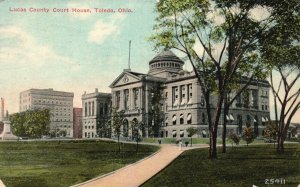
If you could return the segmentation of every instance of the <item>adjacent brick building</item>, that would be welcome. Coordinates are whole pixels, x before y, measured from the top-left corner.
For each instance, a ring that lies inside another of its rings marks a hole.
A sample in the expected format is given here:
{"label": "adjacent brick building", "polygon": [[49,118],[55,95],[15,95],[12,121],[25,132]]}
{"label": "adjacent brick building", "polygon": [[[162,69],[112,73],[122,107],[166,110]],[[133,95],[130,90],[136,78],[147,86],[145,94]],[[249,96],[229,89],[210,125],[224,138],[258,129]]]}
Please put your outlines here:
{"label": "adjacent brick building", "polygon": [[66,130],[66,137],[73,137],[73,103],[74,93],[60,91],[56,91],[52,89],[31,89],[24,91],[20,93],[19,110],[21,112],[28,110],[41,109],[50,109],[51,116],[50,121],[50,130]]}

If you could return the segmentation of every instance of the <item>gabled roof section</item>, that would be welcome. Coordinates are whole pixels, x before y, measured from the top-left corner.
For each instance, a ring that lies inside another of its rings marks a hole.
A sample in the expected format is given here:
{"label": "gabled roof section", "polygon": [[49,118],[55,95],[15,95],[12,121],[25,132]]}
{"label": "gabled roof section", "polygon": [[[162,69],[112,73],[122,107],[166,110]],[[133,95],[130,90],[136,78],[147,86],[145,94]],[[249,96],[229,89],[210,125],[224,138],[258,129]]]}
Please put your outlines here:
{"label": "gabled roof section", "polygon": [[141,81],[144,76],[148,76],[145,74],[135,72],[125,71],[123,72],[111,83],[109,87],[111,88],[117,85],[127,84],[131,82],[136,82]]}

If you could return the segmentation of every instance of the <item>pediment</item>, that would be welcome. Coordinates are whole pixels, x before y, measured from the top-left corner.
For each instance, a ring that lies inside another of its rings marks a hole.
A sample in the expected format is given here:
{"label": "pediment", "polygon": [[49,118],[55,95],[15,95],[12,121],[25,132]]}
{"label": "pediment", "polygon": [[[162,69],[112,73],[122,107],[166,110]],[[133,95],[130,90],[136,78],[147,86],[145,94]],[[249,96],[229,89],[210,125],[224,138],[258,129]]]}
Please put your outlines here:
{"label": "pediment", "polygon": [[127,85],[128,84],[137,82],[141,80],[141,78],[132,74],[129,72],[124,72],[118,76],[113,82],[110,86],[111,88],[114,87],[123,85]]}

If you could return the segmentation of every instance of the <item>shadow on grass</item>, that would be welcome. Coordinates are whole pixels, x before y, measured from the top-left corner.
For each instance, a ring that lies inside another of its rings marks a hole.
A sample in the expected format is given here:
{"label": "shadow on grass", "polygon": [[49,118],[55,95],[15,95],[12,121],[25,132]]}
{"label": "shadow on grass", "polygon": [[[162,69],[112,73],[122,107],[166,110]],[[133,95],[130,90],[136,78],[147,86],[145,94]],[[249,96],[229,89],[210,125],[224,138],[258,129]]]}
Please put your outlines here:
{"label": "shadow on grass", "polygon": [[228,149],[228,153],[224,154],[221,153],[221,147],[219,150],[218,159],[214,160],[207,159],[208,149],[197,149],[188,151],[179,156],[175,161],[162,171],[148,181],[143,186],[202,186],[252,186],[253,184],[259,186],[265,186],[265,179],[285,179],[286,183],[284,186],[298,186],[300,179],[300,144],[289,144],[284,154],[277,154],[276,149],[269,145],[255,146],[246,146],[231,148]]}

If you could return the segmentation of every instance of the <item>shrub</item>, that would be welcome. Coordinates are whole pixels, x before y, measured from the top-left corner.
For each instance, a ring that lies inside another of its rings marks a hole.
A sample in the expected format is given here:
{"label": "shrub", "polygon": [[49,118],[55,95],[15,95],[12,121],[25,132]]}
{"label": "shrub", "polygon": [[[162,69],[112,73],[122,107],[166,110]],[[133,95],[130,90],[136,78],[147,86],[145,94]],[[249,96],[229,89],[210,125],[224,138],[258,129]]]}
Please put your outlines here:
{"label": "shrub", "polygon": [[237,134],[233,133],[232,133],[228,136],[228,140],[232,143],[232,147],[234,142],[235,145],[239,145],[239,143],[241,139]]}
{"label": "shrub", "polygon": [[249,127],[245,127],[243,130],[243,134],[242,136],[243,140],[245,140],[247,144],[247,145],[253,142],[255,138],[255,134],[254,133],[253,128]]}

